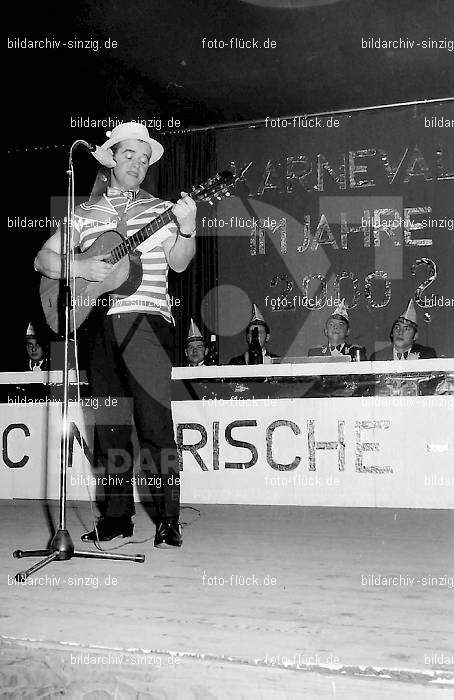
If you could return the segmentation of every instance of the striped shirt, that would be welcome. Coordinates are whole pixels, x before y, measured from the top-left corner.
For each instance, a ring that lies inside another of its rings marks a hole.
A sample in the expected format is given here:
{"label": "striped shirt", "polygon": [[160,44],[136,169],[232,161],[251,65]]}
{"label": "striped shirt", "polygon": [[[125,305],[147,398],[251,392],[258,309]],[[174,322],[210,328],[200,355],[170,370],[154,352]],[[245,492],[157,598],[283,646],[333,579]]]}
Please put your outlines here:
{"label": "striped shirt", "polygon": [[[83,252],[105,231],[115,229],[125,237],[130,237],[163,212],[173,206],[171,202],[160,200],[141,189],[136,199],[126,201],[126,197],[108,197],[104,195],[93,202],[87,202],[76,208],[74,226],[78,239],[77,243]],[[176,239],[177,233],[176,223],[168,223],[138,246],[143,273],[140,285],[134,293],[125,297],[117,297],[113,294],[108,314],[131,312],[140,312],[162,315],[168,322],[173,323],[167,281],[169,268],[162,243],[171,236]]]}

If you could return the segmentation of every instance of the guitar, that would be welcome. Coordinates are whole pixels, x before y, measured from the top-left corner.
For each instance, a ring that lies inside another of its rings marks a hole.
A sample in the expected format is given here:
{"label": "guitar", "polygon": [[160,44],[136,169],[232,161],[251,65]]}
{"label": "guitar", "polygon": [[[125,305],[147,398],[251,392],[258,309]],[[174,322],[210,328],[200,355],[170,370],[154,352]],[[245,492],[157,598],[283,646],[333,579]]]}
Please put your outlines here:
{"label": "guitar", "polygon": [[[98,306],[97,299],[108,292],[115,292],[128,296],[138,289],[141,281],[141,270],[140,255],[136,251],[137,247],[167,224],[175,219],[171,211],[172,205],[127,239],[113,229],[102,233],[87,250],[74,256],[76,260],[84,260],[100,254],[106,255],[105,261],[113,265],[113,269],[103,281],[97,282],[76,278],[71,290],[75,297],[71,301],[73,309],[70,314],[70,326],[72,331],[83,323],[93,309]],[[40,294],[43,311],[49,327],[58,334],[64,326],[64,295],[65,281],[60,279],[52,279],[42,276],[40,284]],[[243,175],[245,169],[235,176],[229,171],[224,171],[191,190],[190,195],[195,201],[201,201],[213,204],[213,198],[218,199],[230,195],[230,190]]]}

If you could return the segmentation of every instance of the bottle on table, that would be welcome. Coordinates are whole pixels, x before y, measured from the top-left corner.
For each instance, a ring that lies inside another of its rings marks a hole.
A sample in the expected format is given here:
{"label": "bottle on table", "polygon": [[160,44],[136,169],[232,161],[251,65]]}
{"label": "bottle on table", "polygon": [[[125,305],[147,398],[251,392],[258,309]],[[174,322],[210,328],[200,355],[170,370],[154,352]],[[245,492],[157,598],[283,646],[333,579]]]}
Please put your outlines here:
{"label": "bottle on table", "polygon": [[219,360],[217,342],[215,333],[210,336],[210,341],[205,359],[205,365],[219,365]]}
{"label": "bottle on table", "polygon": [[251,339],[248,350],[249,354],[249,364],[252,365],[259,364],[263,364],[263,354],[258,335],[258,328],[253,328],[252,330]]}
{"label": "bottle on table", "polygon": [[360,362],[361,360],[361,349],[358,347],[353,347],[354,353],[352,357],[352,361],[356,362]]}

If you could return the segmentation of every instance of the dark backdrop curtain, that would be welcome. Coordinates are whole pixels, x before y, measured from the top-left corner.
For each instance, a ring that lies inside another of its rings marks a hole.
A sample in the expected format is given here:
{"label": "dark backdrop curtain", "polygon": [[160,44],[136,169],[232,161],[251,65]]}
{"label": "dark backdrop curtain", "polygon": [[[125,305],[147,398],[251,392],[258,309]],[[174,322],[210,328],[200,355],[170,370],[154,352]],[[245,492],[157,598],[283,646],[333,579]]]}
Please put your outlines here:
{"label": "dark backdrop curtain", "polygon": [[[180,305],[174,305],[172,309],[176,324],[175,364],[185,365],[184,348],[191,316],[208,341],[210,333],[217,333],[217,293],[208,293],[217,286],[218,274],[216,228],[202,225],[202,217],[214,218],[214,208],[208,204],[199,203],[197,215],[197,253],[185,272],[179,274],[169,271],[169,294],[175,300],[180,300]],[[150,177],[144,184],[144,188],[163,199],[168,199],[174,202],[179,198],[181,191],[190,192],[192,186],[201,184],[216,173],[216,134],[211,130],[188,133],[184,133],[158,137],[165,149],[164,157],[151,170]]]}

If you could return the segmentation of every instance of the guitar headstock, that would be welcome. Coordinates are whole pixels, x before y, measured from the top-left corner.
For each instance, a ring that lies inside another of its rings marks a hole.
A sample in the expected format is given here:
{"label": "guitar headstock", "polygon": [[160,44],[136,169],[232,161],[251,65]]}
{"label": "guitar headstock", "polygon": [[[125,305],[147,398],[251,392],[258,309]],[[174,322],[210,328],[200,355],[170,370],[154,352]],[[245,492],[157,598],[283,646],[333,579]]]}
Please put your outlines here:
{"label": "guitar headstock", "polygon": [[214,203],[213,199],[220,200],[225,196],[227,197],[231,195],[231,191],[237,182],[252,164],[252,161],[235,176],[230,170],[225,170],[206,181],[197,187],[192,188],[190,195],[195,201],[202,201],[207,202],[212,206]]}

